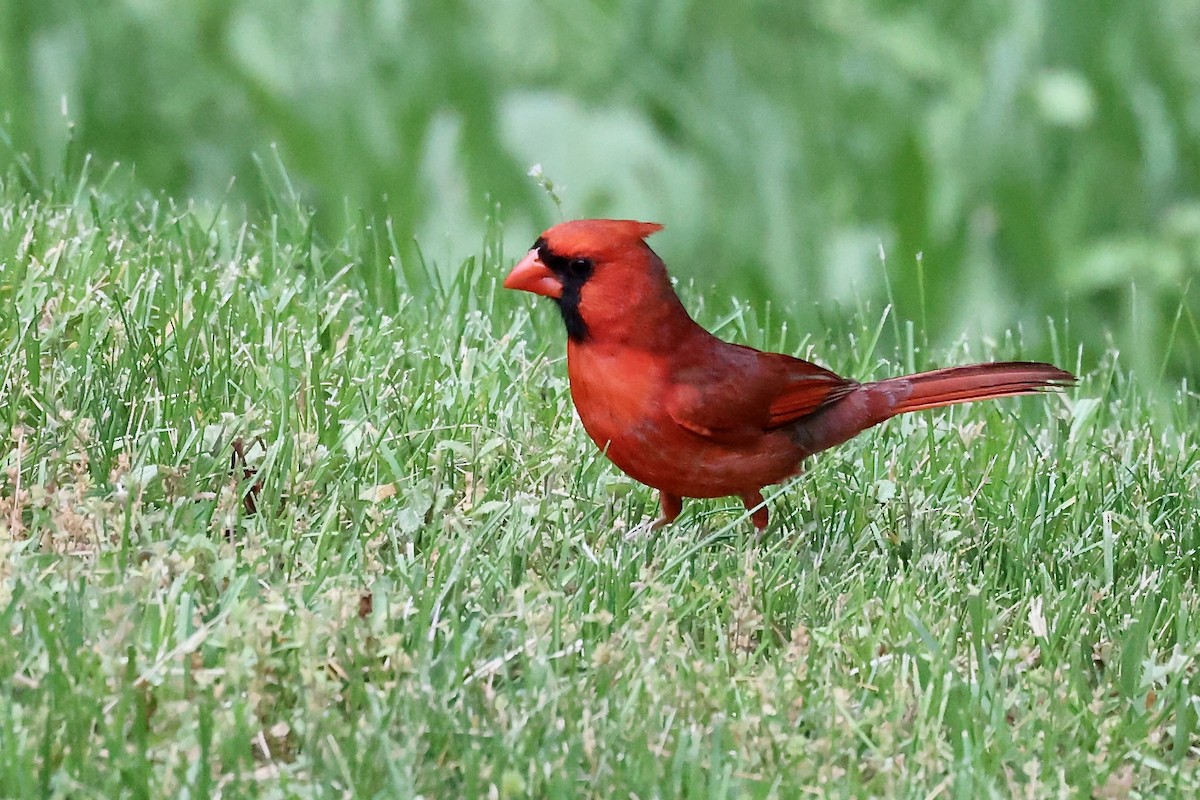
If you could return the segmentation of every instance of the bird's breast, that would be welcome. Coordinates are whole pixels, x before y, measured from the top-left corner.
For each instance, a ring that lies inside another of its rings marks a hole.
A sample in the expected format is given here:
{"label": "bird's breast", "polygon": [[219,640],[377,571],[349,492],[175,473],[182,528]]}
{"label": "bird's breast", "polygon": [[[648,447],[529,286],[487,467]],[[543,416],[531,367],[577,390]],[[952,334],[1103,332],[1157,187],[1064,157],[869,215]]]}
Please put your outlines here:
{"label": "bird's breast", "polygon": [[661,434],[661,426],[666,414],[662,401],[668,386],[667,366],[645,351],[621,349],[606,349],[593,345],[572,345],[568,346],[568,369],[572,398],[585,429],[598,446],[610,452],[615,446],[618,450],[653,444]]}

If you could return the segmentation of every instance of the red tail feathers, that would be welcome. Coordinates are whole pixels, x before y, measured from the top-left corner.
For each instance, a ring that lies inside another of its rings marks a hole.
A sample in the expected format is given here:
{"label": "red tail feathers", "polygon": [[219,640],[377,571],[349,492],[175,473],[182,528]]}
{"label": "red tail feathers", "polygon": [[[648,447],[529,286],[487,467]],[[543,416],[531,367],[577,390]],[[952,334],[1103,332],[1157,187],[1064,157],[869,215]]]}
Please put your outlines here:
{"label": "red tail feathers", "polygon": [[1035,393],[1051,389],[1065,388],[1074,385],[1076,379],[1074,375],[1049,364],[1033,362],[1000,362],[942,369],[888,380],[880,383],[908,382],[913,392],[895,407],[893,413],[898,414],[980,400]]}

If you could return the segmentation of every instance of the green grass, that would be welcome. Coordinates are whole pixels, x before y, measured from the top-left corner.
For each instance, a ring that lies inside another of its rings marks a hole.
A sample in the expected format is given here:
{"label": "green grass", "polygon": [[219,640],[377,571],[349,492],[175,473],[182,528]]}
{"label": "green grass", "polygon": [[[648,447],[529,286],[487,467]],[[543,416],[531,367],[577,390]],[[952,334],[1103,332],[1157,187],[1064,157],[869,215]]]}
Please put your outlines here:
{"label": "green grass", "polygon": [[[772,491],[773,527],[758,543],[737,501],[696,502],[660,536],[629,541],[624,534],[655,510],[652,493],[615,472],[590,445],[574,418],[565,381],[562,334],[552,309],[497,290],[507,263],[496,227],[449,280],[415,288],[404,278],[427,268],[396,264],[390,231],[360,226],[334,245],[313,236],[308,216],[280,201],[266,218],[165,202],[83,181],[32,197],[5,180],[0,202],[0,794],[17,796],[796,797],[806,793],[909,797],[1196,795],[1200,644],[1197,396],[1184,385],[1157,406],[1112,353],[1084,353],[1092,368],[1067,395],[976,405],[897,419],[814,461],[805,477]],[[705,324],[743,342],[809,354],[859,378],[989,357],[1048,357],[1074,368],[1078,351],[1061,322],[1046,332],[1057,352],[1028,352],[1017,335],[942,351],[877,352],[878,309],[831,315],[825,332],[801,338],[778,309],[730,303],[717,291],[684,293]],[[240,438],[253,476],[230,462]]]}

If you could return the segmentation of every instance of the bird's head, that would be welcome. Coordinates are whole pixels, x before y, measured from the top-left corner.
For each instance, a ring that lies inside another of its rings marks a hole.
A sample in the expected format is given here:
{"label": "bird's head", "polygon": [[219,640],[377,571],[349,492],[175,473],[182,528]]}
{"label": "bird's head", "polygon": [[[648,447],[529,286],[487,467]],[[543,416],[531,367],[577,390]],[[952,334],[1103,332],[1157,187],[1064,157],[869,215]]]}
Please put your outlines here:
{"label": "bird's head", "polygon": [[577,343],[588,339],[598,325],[607,330],[622,330],[638,316],[638,308],[666,297],[678,305],[663,263],[643,240],[663,228],[660,224],[623,220],[590,219],[561,223],[545,231],[509,274],[503,284],[505,288],[521,290],[551,298],[558,304],[570,338]]}

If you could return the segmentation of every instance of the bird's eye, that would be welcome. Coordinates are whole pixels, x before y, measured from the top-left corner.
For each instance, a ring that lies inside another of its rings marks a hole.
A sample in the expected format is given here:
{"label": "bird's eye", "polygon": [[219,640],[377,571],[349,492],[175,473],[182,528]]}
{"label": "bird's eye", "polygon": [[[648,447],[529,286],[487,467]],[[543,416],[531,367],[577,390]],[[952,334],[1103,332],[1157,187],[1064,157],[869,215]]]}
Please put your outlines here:
{"label": "bird's eye", "polygon": [[572,272],[578,275],[582,275],[586,274],[590,271],[592,266],[590,260],[582,258],[577,258],[568,262],[568,269]]}

